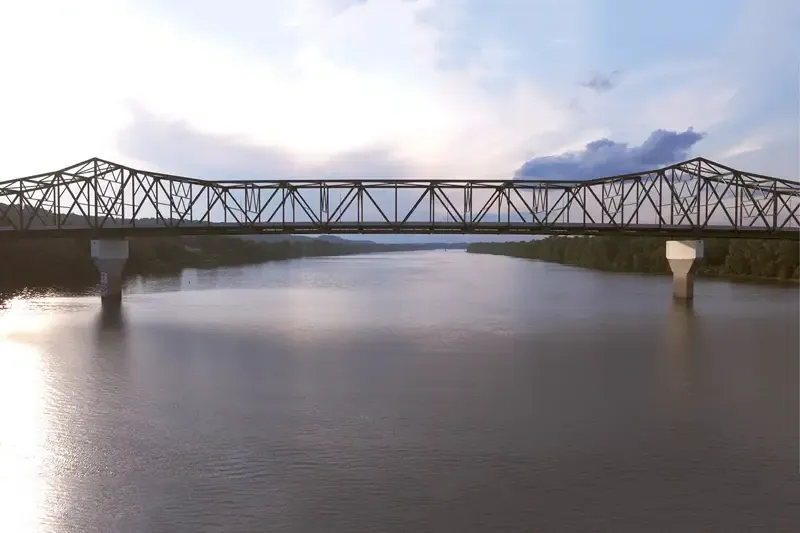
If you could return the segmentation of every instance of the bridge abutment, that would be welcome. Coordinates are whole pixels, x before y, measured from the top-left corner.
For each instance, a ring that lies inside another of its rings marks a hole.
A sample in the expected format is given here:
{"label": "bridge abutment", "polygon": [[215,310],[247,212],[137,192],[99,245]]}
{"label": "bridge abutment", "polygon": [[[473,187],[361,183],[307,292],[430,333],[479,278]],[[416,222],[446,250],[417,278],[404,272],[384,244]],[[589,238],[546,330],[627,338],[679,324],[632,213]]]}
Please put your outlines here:
{"label": "bridge abutment", "polygon": [[122,297],[122,273],[129,255],[129,247],[127,239],[102,239],[91,241],[91,253],[92,259],[100,275],[100,293],[102,305],[106,307],[120,307]]}
{"label": "bridge abutment", "polygon": [[693,299],[694,275],[699,260],[703,258],[704,250],[704,242],[701,240],[693,240],[691,241],[668,241],[666,244],[666,257],[673,274],[673,298],[680,301],[688,301]]}

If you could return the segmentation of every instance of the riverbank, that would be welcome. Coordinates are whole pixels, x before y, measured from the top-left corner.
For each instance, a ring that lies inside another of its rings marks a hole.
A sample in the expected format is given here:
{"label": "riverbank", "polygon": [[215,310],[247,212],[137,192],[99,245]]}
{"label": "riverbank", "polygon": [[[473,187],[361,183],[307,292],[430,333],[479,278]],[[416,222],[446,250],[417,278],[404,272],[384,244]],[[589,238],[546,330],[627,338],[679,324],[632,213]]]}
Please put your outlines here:
{"label": "riverbank", "polygon": [[[665,239],[637,237],[549,237],[541,240],[501,243],[474,243],[467,246],[467,252],[509,256],[539,260],[607,272],[665,275],[671,274],[665,255]],[[705,243],[705,258],[700,262],[697,272],[698,276],[746,283],[775,283],[796,285],[800,280],[800,249],[797,242],[756,239],[707,239]]]}
{"label": "riverbank", "polygon": [[[129,238],[130,255],[123,275],[127,277],[174,274],[188,268],[212,268],[230,266],[240,266],[308,257],[331,256],[429,249],[444,245],[430,244],[381,244],[368,241],[345,240],[333,237],[312,238],[287,236],[284,241],[277,237],[270,241],[223,236],[190,236],[184,237]],[[52,239],[52,240],[0,241],[0,292],[7,293],[33,287],[72,287],[78,289],[97,284],[98,275],[90,256],[88,239]]]}

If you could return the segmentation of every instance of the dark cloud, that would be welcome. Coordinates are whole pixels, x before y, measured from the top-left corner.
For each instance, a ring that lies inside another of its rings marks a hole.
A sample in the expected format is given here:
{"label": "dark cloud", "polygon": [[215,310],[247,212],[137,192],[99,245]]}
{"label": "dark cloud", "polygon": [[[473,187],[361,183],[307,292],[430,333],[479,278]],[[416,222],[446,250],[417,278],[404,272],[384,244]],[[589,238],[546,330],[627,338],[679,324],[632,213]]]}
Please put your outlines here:
{"label": "dark cloud", "polygon": [[556,179],[587,179],[638,172],[673,164],[688,159],[691,148],[706,135],[690,128],[683,132],[660,130],[653,131],[642,145],[630,147],[627,143],[621,143],[606,139],[597,140],[587,144],[584,150],[553,156],[536,157],[523,164],[514,175],[518,178]]}
{"label": "dark cloud", "polygon": [[598,73],[594,74],[592,77],[579,83],[582,86],[590,89],[598,93],[604,93],[612,90],[619,85],[621,72],[618,70],[614,70],[610,74],[606,75]]}
{"label": "dark cloud", "polygon": [[568,108],[572,111],[579,113],[584,113],[585,111],[583,107],[578,100],[573,98],[568,104]]}
{"label": "dark cloud", "polygon": [[349,9],[355,7],[367,4],[370,0],[336,0],[338,2],[332,3],[331,7],[336,15],[343,13]]}
{"label": "dark cloud", "polygon": [[412,173],[409,166],[393,155],[389,149],[382,147],[375,147],[336,154],[322,164],[311,164],[300,159],[290,152],[277,147],[257,145],[234,136],[205,133],[196,129],[184,121],[169,121],[137,106],[132,106],[133,120],[119,136],[118,142],[121,153],[136,160],[148,168],[156,168],[160,171],[209,179],[271,179],[294,178],[331,178],[335,177],[356,179],[394,177],[409,177]]}

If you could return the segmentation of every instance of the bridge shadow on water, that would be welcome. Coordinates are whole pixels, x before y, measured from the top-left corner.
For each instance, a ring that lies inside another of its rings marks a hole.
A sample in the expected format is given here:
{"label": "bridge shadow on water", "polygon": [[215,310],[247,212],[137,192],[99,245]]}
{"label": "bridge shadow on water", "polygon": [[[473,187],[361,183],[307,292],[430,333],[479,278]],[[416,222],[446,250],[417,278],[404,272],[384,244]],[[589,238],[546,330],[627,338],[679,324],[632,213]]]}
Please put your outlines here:
{"label": "bridge shadow on water", "polygon": [[698,336],[700,332],[700,319],[696,312],[692,301],[685,302],[673,301],[670,306],[666,322],[667,334],[667,339],[670,350],[674,355],[685,354],[694,350],[697,346]]}
{"label": "bridge shadow on water", "polygon": [[98,354],[117,353],[125,353],[124,349],[127,341],[127,326],[125,312],[121,306],[109,306],[105,307],[101,307],[94,320],[94,325],[93,329]]}
{"label": "bridge shadow on water", "polygon": [[661,351],[662,355],[659,359],[659,381],[664,395],[663,399],[674,417],[684,418],[691,415],[692,406],[703,387],[702,363],[703,359],[702,346],[702,317],[696,312],[693,302],[672,301],[664,322],[665,327],[663,345]]}

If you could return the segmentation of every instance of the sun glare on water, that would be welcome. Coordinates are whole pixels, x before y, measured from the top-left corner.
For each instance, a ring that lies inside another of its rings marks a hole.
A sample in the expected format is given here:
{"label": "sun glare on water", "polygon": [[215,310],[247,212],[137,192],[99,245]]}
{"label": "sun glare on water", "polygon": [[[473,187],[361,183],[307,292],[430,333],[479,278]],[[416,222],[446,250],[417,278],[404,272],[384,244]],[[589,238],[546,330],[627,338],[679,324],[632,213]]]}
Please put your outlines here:
{"label": "sun glare on water", "polygon": [[18,533],[26,533],[40,531],[46,491],[43,469],[47,431],[45,382],[41,348],[36,343],[36,339],[43,329],[46,322],[28,301],[17,299],[6,302],[0,309],[0,530]]}

